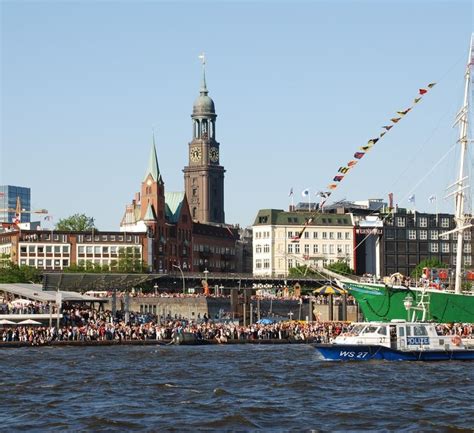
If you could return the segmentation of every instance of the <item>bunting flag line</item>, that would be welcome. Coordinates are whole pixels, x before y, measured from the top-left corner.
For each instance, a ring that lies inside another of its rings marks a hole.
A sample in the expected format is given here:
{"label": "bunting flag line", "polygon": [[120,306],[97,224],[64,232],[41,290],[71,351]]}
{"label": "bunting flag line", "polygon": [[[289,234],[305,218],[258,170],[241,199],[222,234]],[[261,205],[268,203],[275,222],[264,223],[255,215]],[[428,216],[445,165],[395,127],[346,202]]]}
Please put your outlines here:
{"label": "bunting flag line", "polygon": [[[321,208],[326,200],[344,179],[349,171],[364,157],[366,153],[370,151],[375,144],[383,137],[403,118],[414,108],[414,106],[420,102],[425,94],[437,84],[433,82],[426,85],[426,88],[418,88],[418,96],[413,99],[413,104],[403,110],[395,111],[399,117],[394,117],[390,119],[392,124],[382,126],[383,131],[379,133],[379,137],[368,140],[366,145],[359,147],[359,150],[352,155],[354,159],[349,161],[345,166],[340,166],[337,175],[333,177],[332,181],[338,183],[330,183],[327,187],[330,191],[326,192],[327,196],[323,196],[319,191],[318,195],[325,199],[320,206]],[[390,207],[393,208],[393,194],[389,193]],[[303,193],[303,196],[308,195]]]}

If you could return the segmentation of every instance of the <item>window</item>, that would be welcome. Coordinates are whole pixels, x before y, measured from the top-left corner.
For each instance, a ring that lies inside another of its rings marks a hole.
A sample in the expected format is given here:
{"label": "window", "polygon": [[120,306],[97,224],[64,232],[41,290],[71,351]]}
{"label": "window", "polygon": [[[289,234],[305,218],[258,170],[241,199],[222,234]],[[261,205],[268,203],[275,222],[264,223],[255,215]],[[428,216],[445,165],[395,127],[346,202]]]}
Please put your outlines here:
{"label": "window", "polygon": [[47,245],[46,248],[46,253],[49,254],[47,253],[51,254],[52,252],[52,247],[51,245]]}
{"label": "window", "polygon": [[28,250],[29,254],[34,254],[36,251],[36,247],[33,245],[29,245]]}
{"label": "window", "polygon": [[20,249],[20,253],[22,254],[26,254],[27,252],[27,247],[25,246],[21,246]]}
{"label": "window", "polygon": [[329,235],[329,239],[334,239],[334,232],[330,232]]}
{"label": "window", "polygon": [[293,236],[293,232],[292,231],[288,231],[288,237],[290,240]]}
{"label": "window", "polygon": [[464,240],[471,240],[471,232],[469,231],[464,231],[464,236],[463,234]]}
{"label": "window", "polygon": [[471,256],[464,256],[464,265],[466,265],[470,266],[472,264],[472,260]]}
{"label": "window", "polygon": [[338,240],[342,240],[343,239],[342,232],[337,232],[337,238]]}
{"label": "window", "polygon": [[438,231],[436,230],[430,230],[430,239],[433,240],[438,240]]}
{"label": "window", "polygon": [[322,252],[323,254],[327,254],[327,245],[322,245]]}
{"label": "window", "polygon": [[42,254],[40,255],[44,254],[44,246],[38,246],[37,249],[38,254]]}
{"label": "window", "polygon": [[293,252],[293,244],[288,244],[288,253],[292,254]]}
{"label": "window", "polygon": [[83,254],[85,253],[85,249],[84,246],[78,246],[78,254],[82,255]]}
{"label": "window", "polygon": [[28,266],[33,267],[35,267],[35,259],[29,259],[28,262]]}
{"label": "window", "polygon": [[91,246],[86,246],[86,253],[88,254],[92,254],[93,250],[93,247]]}
{"label": "window", "polygon": [[441,227],[445,228],[449,228],[449,218],[447,218],[443,217],[442,219],[441,217]]}
{"label": "window", "polygon": [[294,268],[293,267],[293,261],[292,259],[288,259],[288,269]]}
{"label": "window", "polygon": [[319,252],[319,248],[317,244],[314,244],[313,247],[313,254],[318,254]]}
{"label": "window", "polygon": [[310,246],[309,244],[305,244],[304,247],[304,254],[309,254],[310,250]]}
{"label": "window", "polygon": [[351,235],[350,232],[345,232],[345,238],[346,240],[350,240],[351,239]]}
{"label": "window", "polygon": [[322,232],[322,239],[327,239],[327,232]]}
{"label": "window", "polygon": [[258,254],[262,252],[262,246],[259,244],[257,244],[255,250],[256,254]]}
{"label": "window", "polygon": [[55,256],[57,253],[57,255],[61,254],[61,246],[57,245],[55,245],[54,248],[54,252]]}
{"label": "window", "polygon": [[318,232],[314,231],[316,232],[313,232],[313,239],[318,239]]}
{"label": "window", "polygon": [[300,254],[300,246],[299,244],[295,244],[295,254]]}
{"label": "window", "polygon": [[449,253],[449,243],[442,243],[441,245],[441,249],[442,253]]}
{"label": "window", "polygon": [[437,253],[439,249],[438,248],[438,244],[436,243],[430,243],[430,252],[433,253]]}
{"label": "window", "polygon": [[63,254],[68,254],[69,252],[69,245],[64,245],[63,244],[62,249]]}
{"label": "window", "polygon": [[307,231],[304,232],[304,237],[305,239],[309,239],[310,235],[309,237],[310,233]]}
{"label": "window", "polygon": [[348,255],[350,254],[351,250],[351,246],[349,245],[345,245],[345,254]]}
{"label": "window", "polygon": [[464,253],[471,253],[471,244],[464,244]]}
{"label": "window", "polygon": [[332,243],[330,246],[329,244],[329,254],[334,254],[335,252],[335,247]]}
{"label": "window", "polygon": [[405,217],[396,217],[396,225],[399,227],[405,227],[406,222]]}
{"label": "window", "polygon": [[420,230],[419,233],[419,239],[422,240],[427,240],[427,230]]}
{"label": "window", "polygon": [[416,240],[416,230],[408,230],[408,239],[411,240]]}
{"label": "window", "polygon": [[427,217],[420,217],[418,221],[419,221],[419,227],[423,227],[423,228],[427,227]]}
{"label": "window", "polygon": [[[269,253],[270,251],[270,245],[266,244],[265,246],[264,244],[264,253]],[[229,253],[230,255],[230,250]]]}
{"label": "window", "polygon": [[264,269],[269,269],[270,267],[270,260],[268,259],[264,259],[263,265]]}
{"label": "window", "polygon": [[96,255],[100,255],[101,253],[101,246],[94,246],[94,254]]}

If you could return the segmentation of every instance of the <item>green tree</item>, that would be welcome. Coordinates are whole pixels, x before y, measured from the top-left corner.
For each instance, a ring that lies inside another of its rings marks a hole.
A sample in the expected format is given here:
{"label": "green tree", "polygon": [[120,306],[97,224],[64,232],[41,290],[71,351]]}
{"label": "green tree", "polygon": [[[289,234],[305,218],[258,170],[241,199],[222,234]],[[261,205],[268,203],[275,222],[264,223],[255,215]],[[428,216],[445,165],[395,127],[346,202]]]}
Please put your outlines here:
{"label": "green tree", "polygon": [[337,273],[343,275],[352,275],[354,274],[354,270],[344,261],[338,261],[327,266],[325,267],[329,270]]}
{"label": "green tree", "polygon": [[317,273],[309,267],[305,265],[297,265],[297,266],[290,268],[288,272],[289,273],[289,277],[299,277],[303,276],[312,277],[317,275]]}
{"label": "green tree", "polygon": [[56,225],[54,230],[71,231],[90,231],[96,228],[94,222],[94,218],[86,216],[85,214],[75,214],[67,218],[60,219]]}
{"label": "green tree", "polygon": [[431,259],[426,259],[421,261],[415,268],[411,273],[411,277],[417,280],[420,278],[423,272],[423,268],[447,268],[448,266],[436,258],[429,258]]}
{"label": "green tree", "polygon": [[4,262],[0,270],[0,283],[40,283],[40,273],[38,269],[32,267],[26,266],[19,266],[15,264],[11,262]]}

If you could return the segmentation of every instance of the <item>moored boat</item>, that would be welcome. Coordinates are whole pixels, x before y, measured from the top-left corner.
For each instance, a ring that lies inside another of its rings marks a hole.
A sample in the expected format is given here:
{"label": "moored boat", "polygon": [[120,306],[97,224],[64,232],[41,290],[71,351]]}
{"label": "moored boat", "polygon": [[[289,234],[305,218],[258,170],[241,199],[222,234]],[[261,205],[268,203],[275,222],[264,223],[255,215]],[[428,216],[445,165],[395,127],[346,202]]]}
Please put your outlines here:
{"label": "moored boat", "polygon": [[459,360],[474,360],[474,347],[457,334],[449,335],[443,335],[433,323],[419,322],[406,322],[402,320],[397,320],[390,322],[368,322],[354,323],[349,331],[337,337],[330,344],[315,344],[314,346],[325,360],[353,361],[382,360],[395,361],[436,361]]}

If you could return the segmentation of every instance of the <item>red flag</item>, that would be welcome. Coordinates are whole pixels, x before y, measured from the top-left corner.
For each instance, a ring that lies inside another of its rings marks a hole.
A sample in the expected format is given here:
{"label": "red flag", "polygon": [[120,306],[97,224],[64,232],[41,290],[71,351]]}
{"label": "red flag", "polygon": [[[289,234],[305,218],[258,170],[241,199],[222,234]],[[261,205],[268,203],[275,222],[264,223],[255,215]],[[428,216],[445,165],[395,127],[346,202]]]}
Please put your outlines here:
{"label": "red flag", "polygon": [[355,158],[360,159],[366,154],[363,152],[356,152],[354,155]]}
{"label": "red flag", "polygon": [[358,161],[352,160],[348,162],[347,165],[348,167],[352,167],[356,165]]}
{"label": "red flag", "polygon": [[427,92],[427,90],[425,89],[419,89],[419,94],[422,95],[426,94]]}

